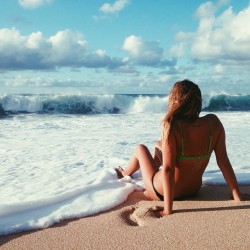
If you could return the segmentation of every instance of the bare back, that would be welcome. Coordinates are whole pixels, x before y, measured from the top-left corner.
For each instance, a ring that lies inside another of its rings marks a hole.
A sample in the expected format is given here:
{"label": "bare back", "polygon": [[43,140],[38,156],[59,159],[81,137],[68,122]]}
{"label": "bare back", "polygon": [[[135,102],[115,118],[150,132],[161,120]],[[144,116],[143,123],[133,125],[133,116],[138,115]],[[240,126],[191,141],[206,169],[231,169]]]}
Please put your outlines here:
{"label": "bare back", "polygon": [[[182,120],[174,124],[172,132],[174,135],[176,143],[176,151],[177,153],[176,157],[175,176],[175,188],[174,197],[180,197],[187,196],[195,194],[200,188],[202,184],[202,176],[208,164],[210,157],[211,152],[214,150],[219,137],[221,131],[223,127],[221,123],[218,118],[214,115],[209,114],[203,117],[198,118],[195,122],[188,122]],[[162,186],[160,178],[160,171],[155,180],[155,185],[162,194]],[[184,157],[177,157],[182,156]]]}

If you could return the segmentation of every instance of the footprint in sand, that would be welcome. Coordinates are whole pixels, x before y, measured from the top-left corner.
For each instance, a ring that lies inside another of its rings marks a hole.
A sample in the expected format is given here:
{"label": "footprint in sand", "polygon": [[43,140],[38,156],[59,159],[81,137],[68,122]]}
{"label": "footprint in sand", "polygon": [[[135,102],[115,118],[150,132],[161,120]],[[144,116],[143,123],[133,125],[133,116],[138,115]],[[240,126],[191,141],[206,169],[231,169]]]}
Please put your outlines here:
{"label": "footprint in sand", "polygon": [[145,226],[148,224],[153,224],[151,223],[157,222],[157,220],[159,217],[159,212],[158,214],[159,209],[160,208],[156,206],[152,207],[140,207],[130,206],[127,210],[122,213],[122,216],[125,221],[128,225],[135,226]]}

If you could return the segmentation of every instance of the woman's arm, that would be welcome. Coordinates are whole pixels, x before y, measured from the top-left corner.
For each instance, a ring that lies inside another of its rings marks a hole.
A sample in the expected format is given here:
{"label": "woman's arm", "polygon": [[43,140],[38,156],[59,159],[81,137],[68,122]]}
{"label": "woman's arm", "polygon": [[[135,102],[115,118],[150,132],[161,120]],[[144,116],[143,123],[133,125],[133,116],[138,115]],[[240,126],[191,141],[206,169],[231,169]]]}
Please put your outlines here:
{"label": "woman's arm", "polygon": [[229,159],[228,156],[226,148],[226,140],[225,131],[223,126],[220,122],[220,130],[217,142],[214,149],[218,166],[222,172],[225,179],[231,191],[233,197],[235,201],[241,201],[242,199],[238,185],[236,177]]}
{"label": "woman's arm", "polygon": [[168,215],[172,214],[173,208],[174,188],[175,165],[176,163],[176,143],[174,135],[171,132],[168,139],[169,140],[162,144],[163,165],[162,170],[163,193],[164,197],[164,209],[162,213],[162,215]]}

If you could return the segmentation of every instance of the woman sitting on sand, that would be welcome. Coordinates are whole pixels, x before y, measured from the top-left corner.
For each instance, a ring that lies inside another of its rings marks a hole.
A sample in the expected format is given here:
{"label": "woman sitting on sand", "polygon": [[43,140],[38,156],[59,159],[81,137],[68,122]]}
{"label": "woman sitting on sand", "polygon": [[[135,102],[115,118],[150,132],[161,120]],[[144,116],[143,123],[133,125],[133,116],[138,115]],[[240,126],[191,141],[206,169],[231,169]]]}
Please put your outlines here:
{"label": "woman sitting on sand", "polygon": [[[162,140],[156,144],[154,156],[153,158],[147,147],[141,144],[137,148],[134,154],[130,159],[125,170],[120,167],[115,168],[119,179],[125,176],[130,176],[140,168],[146,190],[150,198],[154,200],[164,200],[164,208],[161,212],[161,216],[172,214],[173,202],[174,198],[181,198],[195,195],[201,187],[202,183],[202,176],[208,164],[212,152],[215,152],[217,163],[224,176],[226,181],[229,186],[235,201],[241,201],[241,196],[236,178],[230,162],[228,158],[225,142],[225,132],[222,124],[216,115],[212,114],[208,114],[199,118],[202,106],[201,92],[199,86],[188,80],[184,80],[175,83],[169,97],[168,109],[163,119]],[[162,169],[158,169],[162,164]]]}

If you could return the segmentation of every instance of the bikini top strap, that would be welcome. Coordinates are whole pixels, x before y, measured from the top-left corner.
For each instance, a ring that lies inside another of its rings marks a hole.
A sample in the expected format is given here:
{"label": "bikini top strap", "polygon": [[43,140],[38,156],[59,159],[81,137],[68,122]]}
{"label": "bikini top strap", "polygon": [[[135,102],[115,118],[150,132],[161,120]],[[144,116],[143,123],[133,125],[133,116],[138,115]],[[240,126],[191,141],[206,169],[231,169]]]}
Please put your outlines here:
{"label": "bikini top strap", "polygon": [[209,142],[208,153],[210,153],[212,144],[213,134],[213,128],[211,119],[209,116],[210,130],[210,135]]}
{"label": "bikini top strap", "polygon": [[181,155],[184,156],[184,142],[183,133],[180,123],[179,119],[178,122],[178,124],[181,135]]}

